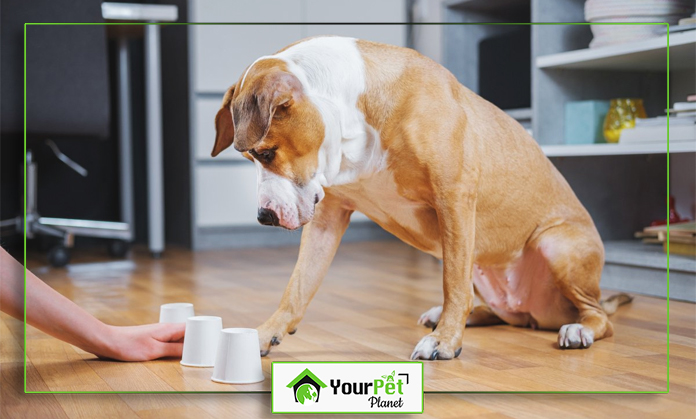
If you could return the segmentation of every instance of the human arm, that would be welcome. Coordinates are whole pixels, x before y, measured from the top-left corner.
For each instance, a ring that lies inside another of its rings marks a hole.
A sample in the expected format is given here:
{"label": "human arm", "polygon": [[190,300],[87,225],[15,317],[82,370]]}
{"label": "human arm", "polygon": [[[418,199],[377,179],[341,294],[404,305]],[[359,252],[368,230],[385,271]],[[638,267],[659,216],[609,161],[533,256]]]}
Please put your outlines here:
{"label": "human arm", "polygon": [[[166,357],[180,357],[182,352],[181,340],[184,335],[184,324],[151,324],[139,326],[113,326],[103,323],[49,286],[29,271],[26,274],[27,323],[50,335],[76,346],[101,358],[107,358],[125,361],[142,361]],[[23,266],[8,254],[4,249],[0,249],[0,309],[19,320],[24,318]]]}

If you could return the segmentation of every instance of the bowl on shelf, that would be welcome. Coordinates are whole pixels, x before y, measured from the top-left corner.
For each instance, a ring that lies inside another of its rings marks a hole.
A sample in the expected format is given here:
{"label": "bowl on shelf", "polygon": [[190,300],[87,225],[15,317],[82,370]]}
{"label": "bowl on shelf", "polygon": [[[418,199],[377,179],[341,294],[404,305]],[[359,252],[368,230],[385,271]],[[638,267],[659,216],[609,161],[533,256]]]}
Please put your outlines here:
{"label": "bowl on shelf", "polygon": [[585,5],[585,20],[591,23],[600,23],[591,27],[593,38],[589,47],[594,48],[646,39],[664,34],[664,25],[640,25],[640,23],[668,23],[675,26],[681,18],[687,17],[694,13],[694,1],[690,0],[586,0]]}

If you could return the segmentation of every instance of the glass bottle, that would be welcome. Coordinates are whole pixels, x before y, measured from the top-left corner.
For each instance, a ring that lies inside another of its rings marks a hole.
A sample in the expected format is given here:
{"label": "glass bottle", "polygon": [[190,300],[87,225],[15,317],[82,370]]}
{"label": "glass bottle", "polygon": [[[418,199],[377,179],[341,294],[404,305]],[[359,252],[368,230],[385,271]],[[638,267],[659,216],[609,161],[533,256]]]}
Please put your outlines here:
{"label": "glass bottle", "polygon": [[642,99],[630,98],[619,98],[610,100],[610,108],[605,118],[603,129],[605,138],[608,143],[618,143],[622,130],[626,128],[631,128],[635,127],[635,122],[636,118],[645,118],[647,117]]}

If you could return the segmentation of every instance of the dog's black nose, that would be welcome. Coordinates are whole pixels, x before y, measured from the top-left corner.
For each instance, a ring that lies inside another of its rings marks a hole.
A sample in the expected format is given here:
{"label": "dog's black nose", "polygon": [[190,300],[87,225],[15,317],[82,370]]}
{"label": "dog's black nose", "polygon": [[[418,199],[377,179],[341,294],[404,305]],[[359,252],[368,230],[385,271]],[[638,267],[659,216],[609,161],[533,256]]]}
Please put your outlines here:
{"label": "dog's black nose", "polygon": [[260,224],[264,225],[275,226],[279,226],[279,221],[276,213],[272,210],[265,208],[261,208],[258,210],[257,219]]}

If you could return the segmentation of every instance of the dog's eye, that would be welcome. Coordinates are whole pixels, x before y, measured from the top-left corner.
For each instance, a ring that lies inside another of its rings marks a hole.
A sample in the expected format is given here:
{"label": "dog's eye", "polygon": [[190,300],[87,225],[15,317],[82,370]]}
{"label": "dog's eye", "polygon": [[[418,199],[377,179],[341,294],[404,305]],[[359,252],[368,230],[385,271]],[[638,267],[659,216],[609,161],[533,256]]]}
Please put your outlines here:
{"label": "dog's eye", "polygon": [[250,154],[255,158],[261,162],[267,164],[272,162],[275,156],[275,150],[273,149],[266,149],[260,151],[254,150],[250,150]]}

